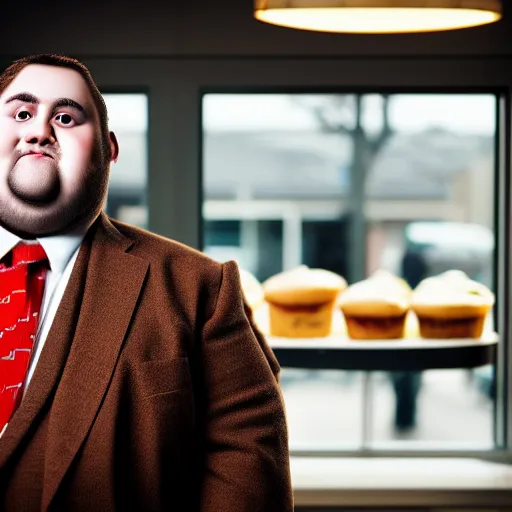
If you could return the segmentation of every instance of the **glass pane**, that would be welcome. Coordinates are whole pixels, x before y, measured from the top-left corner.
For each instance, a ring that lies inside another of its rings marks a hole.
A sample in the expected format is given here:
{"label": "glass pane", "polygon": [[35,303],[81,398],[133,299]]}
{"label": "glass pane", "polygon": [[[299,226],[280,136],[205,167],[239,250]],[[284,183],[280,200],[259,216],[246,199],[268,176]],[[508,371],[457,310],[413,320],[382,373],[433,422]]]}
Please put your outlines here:
{"label": "glass pane", "polygon": [[406,372],[391,374],[381,373],[373,377],[374,407],[373,437],[377,448],[415,447],[422,448],[458,449],[493,448],[493,405],[492,366],[488,366],[473,370],[430,370],[422,372]]}
{"label": "glass pane", "polygon": [[362,444],[363,411],[362,390],[362,376],[360,372],[346,372],[331,370],[310,370],[283,368],[281,375],[281,386],[285,401],[289,432],[290,446],[295,450],[349,450]]}
{"label": "glass pane", "polygon": [[147,155],[148,113],[147,96],[143,94],[110,94],[103,94],[109,116],[109,127],[116,135],[120,149],[118,161],[110,167],[110,181],[106,209],[107,214],[116,219],[125,222],[144,228],[148,227],[148,221],[146,197],[147,189]]}
{"label": "glass pane", "polygon": [[[350,285],[367,278],[378,270],[388,271],[414,288],[424,280],[455,269],[492,290],[493,284],[494,217],[496,96],[488,94],[209,94],[203,97],[203,181],[204,251],[220,260],[234,259],[260,281],[301,265],[328,270],[344,277]],[[360,448],[365,431],[364,447],[408,447],[437,446],[455,449],[465,443],[473,449],[493,444],[493,366],[472,370],[430,370],[423,372],[376,373],[367,381],[358,372],[284,369],[282,385],[288,411],[292,449],[345,447]],[[271,342],[270,304],[255,305],[255,318]],[[330,338],[347,339],[347,328],[339,307],[334,308]],[[419,338],[418,320],[411,312],[407,318],[404,338]],[[486,318],[485,335],[493,331],[492,310]],[[365,409],[371,414],[362,419]]]}

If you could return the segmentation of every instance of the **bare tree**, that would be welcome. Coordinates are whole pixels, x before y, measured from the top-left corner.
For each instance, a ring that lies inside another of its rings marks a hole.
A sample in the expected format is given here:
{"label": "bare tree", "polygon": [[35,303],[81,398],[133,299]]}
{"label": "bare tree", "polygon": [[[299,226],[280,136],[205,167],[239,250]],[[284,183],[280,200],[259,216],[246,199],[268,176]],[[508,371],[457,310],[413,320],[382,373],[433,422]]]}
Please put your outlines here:
{"label": "bare tree", "polygon": [[319,103],[317,96],[313,102],[308,102],[306,97],[298,98],[298,103],[305,108],[310,109],[322,130],[326,133],[334,133],[350,137],[353,144],[353,156],[349,171],[350,179],[350,192],[348,196],[348,212],[351,218],[349,243],[350,251],[349,279],[353,282],[364,278],[365,273],[366,249],[366,228],[364,203],[366,184],[368,172],[379,153],[393,133],[389,119],[389,111],[390,99],[389,95],[382,95],[382,125],[380,131],[375,135],[370,135],[365,129],[362,122],[363,108],[363,95],[339,95],[323,95]]}

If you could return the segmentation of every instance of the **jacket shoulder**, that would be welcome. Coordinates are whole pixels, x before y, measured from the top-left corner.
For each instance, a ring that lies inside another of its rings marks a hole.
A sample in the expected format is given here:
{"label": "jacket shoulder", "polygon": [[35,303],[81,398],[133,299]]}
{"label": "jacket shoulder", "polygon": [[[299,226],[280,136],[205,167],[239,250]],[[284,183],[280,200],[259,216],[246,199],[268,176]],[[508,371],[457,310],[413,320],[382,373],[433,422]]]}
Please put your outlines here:
{"label": "jacket shoulder", "polygon": [[[109,219],[116,230],[134,243],[129,251],[132,255],[142,258],[150,263],[150,288],[157,293],[160,298],[167,296],[172,297],[181,305],[179,309],[184,313],[188,323],[192,325],[204,322],[213,315],[222,283],[227,277],[224,272],[226,264],[221,263],[193,248],[177,241],[155,234],[144,229],[114,220]],[[230,278],[238,282],[231,269],[232,265],[228,264]]]}
{"label": "jacket shoulder", "polygon": [[113,219],[109,219],[112,224],[121,234],[135,242],[134,246],[131,250],[132,254],[146,257],[153,261],[161,259],[171,259],[175,265],[181,262],[187,262],[189,269],[196,267],[206,272],[211,272],[216,273],[221,272],[222,264],[206,255],[198,250],[180,242],[151,232],[145,229],[118,221]]}

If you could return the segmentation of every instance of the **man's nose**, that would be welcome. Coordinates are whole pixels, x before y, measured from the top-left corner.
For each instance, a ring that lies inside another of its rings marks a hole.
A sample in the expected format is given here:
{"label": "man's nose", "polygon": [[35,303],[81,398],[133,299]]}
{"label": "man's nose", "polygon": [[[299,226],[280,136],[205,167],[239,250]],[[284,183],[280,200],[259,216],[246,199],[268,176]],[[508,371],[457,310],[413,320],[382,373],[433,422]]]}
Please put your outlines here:
{"label": "man's nose", "polygon": [[23,136],[23,138],[26,143],[43,145],[52,144],[55,142],[55,136],[52,125],[47,122],[42,121],[32,123],[28,126]]}

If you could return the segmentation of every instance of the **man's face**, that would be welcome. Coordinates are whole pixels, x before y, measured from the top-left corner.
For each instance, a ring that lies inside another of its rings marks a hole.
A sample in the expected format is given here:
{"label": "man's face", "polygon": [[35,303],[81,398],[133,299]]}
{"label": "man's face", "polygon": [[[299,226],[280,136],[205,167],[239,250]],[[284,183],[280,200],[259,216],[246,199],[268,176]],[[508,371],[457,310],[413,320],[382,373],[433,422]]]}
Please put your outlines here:
{"label": "man's face", "polygon": [[86,82],[77,71],[67,68],[36,64],[31,64],[22,70],[0,96],[0,224],[25,238],[63,233],[77,226],[88,226],[96,218],[104,202],[108,184],[108,162],[102,162],[101,151],[101,134],[97,111]]}

